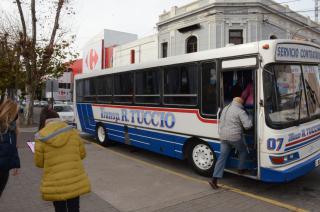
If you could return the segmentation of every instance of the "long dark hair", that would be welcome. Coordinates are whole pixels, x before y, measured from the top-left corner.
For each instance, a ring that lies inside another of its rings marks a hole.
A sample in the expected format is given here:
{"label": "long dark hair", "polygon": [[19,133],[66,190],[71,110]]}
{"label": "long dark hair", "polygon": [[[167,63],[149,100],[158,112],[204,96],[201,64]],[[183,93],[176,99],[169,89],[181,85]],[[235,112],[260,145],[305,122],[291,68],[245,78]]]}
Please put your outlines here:
{"label": "long dark hair", "polygon": [[44,128],[46,120],[48,119],[55,118],[59,118],[59,114],[55,111],[54,110],[47,108],[49,107],[44,107],[41,112],[40,114],[39,129],[40,131],[43,127]]}

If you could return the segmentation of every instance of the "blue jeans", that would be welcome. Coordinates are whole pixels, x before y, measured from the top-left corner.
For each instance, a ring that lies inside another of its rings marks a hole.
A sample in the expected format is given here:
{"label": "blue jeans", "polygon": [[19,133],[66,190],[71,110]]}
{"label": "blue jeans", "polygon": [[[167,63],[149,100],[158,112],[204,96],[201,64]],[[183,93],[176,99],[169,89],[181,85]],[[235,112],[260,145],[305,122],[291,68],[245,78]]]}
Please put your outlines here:
{"label": "blue jeans", "polygon": [[238,169],[241,170],[245,168],[245,162],[247,155],[247,150],[246,145],[245,145],[243,140],[239,140],[241,141],[221,141],[220,151],[220,155],[217,162],[216,162],[213,175],[214,178],[222,178],[227,159],[232,148],[233,146],[239,153],[239,164]]}

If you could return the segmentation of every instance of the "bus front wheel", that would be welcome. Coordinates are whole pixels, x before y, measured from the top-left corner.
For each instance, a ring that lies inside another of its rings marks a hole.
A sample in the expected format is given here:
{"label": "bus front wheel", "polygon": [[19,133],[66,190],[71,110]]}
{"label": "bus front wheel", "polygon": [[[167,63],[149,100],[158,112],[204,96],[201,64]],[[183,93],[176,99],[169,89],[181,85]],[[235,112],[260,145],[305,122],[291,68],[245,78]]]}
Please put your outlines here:
{"label": "bus front wheel", "polygon": [[108,137],[107,132],[105,128],[102,124],[101,124],[97,126],[96,129],[96,139],[100,145],[105,146],[107,146],[108,142]]}
{"label": "bus front wheel", "polygon": [[203,176],[211,176],[215,166],[216,158],[214,153],[210,146],[204,142],[195,142],[191,144],[191,145],[188,152],[188,160],[193,169],[199,174]]}

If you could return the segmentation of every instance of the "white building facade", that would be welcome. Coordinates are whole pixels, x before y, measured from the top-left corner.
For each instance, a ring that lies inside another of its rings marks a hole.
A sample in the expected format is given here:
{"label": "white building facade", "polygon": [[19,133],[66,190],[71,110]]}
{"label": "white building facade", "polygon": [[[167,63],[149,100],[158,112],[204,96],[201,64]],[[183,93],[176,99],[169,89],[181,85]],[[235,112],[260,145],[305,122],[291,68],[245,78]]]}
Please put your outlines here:
{"label": "white building facade", "polygon": [[158,40],[157,42],[158,36],[156,35],[150,35],[152,36],[145,37],[132,42],[121,45],[114,47],[113,52],[113,65],[114,67],[119,66],[123,66],[132,64],[143,63],[148,61],[157,60],[158,58]]}
{"label": "white building facade", "polygon": [[128,43],[137,40],[137,35],[135,34],[106,29],[105,28],[102,32],[93,37],[87,42],[83,48],[83,60],[82,73],[88,73],[94,70],[99,70],[108,68],[112,67],[113,61],[113,48],[116,46]]}
{"label": "white building facade", "polygon": [[198,0],[184,6],[178,7],[172,7],[169,12],[165,12],[159,16],[158,29],[158,54],[160,58],[170,56],[178,55],[192,52],[224,47],[230,43],[236,44],[245,43],[268,39],[285,39],[290,38],[308,40],[320,44],[320,25],[314,22],[309,18],[301,15],[289,9],[289,7],[281,5],[271,0]]}
{"label": "white building facade", "polygon": [[46,82],[45,93],[45,97],[46,99],[50,99],[52,98],[56,101],[72,101],[73,81],[73,74],[71,70],[66,70],[61,77],[60,77],[56,79],[48,79]]}

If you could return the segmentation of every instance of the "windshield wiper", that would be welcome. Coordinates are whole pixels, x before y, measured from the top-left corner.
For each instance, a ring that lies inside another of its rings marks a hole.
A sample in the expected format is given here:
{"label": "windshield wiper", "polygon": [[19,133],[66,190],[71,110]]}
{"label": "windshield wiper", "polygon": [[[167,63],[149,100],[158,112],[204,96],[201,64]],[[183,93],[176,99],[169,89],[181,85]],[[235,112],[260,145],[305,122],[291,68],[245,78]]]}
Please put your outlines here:
{"label": "windshield wiper", "polygon": [[310,93],[310,98],[312,98],[312,101],[316,104],[317,102],[319,107],[320,107],[320,103],[317,97],[316,93],[311,87],[308,81],[306,79],[305,82],[306,86]]}
{"label": "windshield wiper", "polygon": [[300,123],[301,113],[301,107],[302,93],[302,89],[300,89],[300,93],[299,106],[299,114],[298,118],[299,116],[298,120],[298,124],[297,125],[301,124]]}
{"label": "windshield wiper", "polygon": [[300,88],[299,93],[300,91],[299,98],[299,111],[298,118],[297,127],[300,123],[301,115],[301,107],[302,97],[302,93],[303,89],[302,91],[303,84],[302,81],[303,79],[301,74],[300,83],[300,87],[299,85]]}

